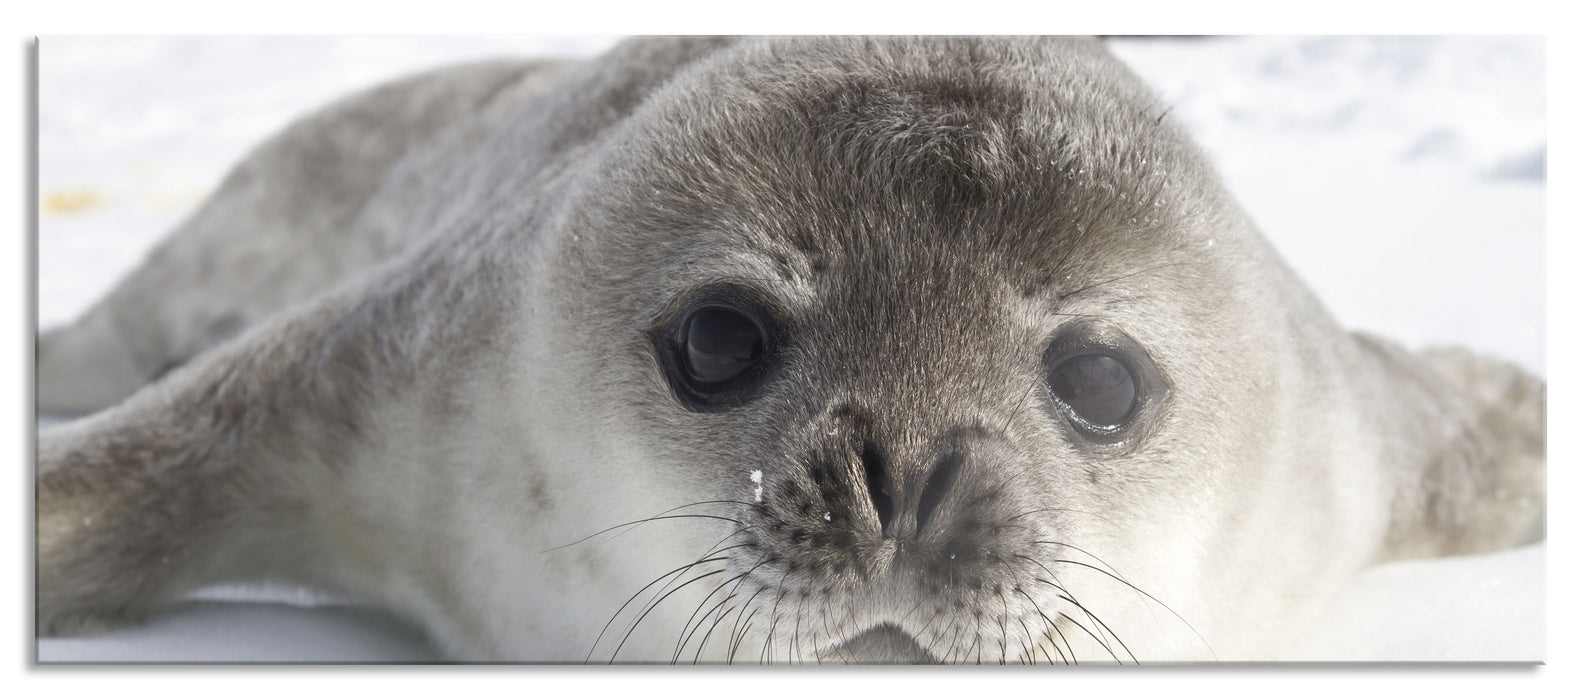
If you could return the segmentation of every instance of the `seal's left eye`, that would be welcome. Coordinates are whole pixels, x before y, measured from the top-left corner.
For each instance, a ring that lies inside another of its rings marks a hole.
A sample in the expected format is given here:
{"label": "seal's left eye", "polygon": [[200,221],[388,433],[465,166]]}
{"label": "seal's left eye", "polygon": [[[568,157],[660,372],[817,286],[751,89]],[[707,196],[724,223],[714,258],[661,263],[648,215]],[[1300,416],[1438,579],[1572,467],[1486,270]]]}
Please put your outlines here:
{"label": "seal's left eye", "polygon": [[1137,403],[1137,385],[1131,373],[1121,361],[1104,354],[1082,354],[1061,361],[1049,371],[1048,380],[1053,393],[1085,421],[1095,427],[1105,429],[1121,425],[1130,417]]}
{"label": "seal's left eye", "polygon": [[689,385],[695,391],[706,395],[755,366],[764,354],[765,344],[764,332],[753,319],[737,311],[725,307],[713,306],[697,309],[682,326],[681,343],[682,365]]}

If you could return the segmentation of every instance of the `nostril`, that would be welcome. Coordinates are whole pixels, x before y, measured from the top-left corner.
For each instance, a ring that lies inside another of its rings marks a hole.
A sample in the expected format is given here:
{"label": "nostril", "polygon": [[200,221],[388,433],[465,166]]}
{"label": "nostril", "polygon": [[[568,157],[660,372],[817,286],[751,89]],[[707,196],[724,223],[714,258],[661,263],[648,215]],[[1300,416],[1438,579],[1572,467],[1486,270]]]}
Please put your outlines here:
{"label": "nostril", "polygon": [[948,492],[963,461],[960,453],[952,453],[942,458],[930,475],[919,500],[917,519],[917,526],[920,533],[924,529],[931,516]]}
{"label": "nostril", "polygon": [[876,513],[883,533],[889,530],[894,508],[893,503],[893,483],[884,465],[884,458],[877,445],[871,441],[864,441],[860,454],[870,498]]}

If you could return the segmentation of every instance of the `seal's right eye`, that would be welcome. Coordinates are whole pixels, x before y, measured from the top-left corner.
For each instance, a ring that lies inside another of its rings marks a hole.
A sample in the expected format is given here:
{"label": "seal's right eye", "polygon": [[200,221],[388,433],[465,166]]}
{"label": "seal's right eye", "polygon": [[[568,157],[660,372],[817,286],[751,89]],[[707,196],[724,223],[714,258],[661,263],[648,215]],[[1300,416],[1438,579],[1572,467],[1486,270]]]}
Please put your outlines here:
{"label": "seal's right eye", "polygon": [[695,310],[682,326],[679,340],[682,369],[689,388],[700,394],[707,395],[717,392],[758,364],[765,352],[765,339],[763,330],[752,318],[735,310],[718,306],[710,306]]}
{"label": "seal's right eye", "polygon": [[726,411],[753,400],[771,374],[786,338],[786,323],[772,297],[756,289],[725,283],[706,286],[674,302],[673,310],[659,317],[646,331],[666,382],[686,410],[708,413]]}

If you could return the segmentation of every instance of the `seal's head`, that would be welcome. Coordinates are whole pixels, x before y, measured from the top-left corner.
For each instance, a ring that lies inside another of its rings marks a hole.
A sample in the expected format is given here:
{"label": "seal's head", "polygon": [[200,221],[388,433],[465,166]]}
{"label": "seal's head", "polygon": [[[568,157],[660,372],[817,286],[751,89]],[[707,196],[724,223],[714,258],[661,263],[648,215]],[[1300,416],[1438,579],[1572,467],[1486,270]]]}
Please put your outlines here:
{"label": "seal's head", "polygon": [[662,629],[688,653],[803,659],[861,656],[932,660],[1210,657],[1208,643],[1376,556],[1388,526],[1387,485],[1337,374],[1349,360],[1351,342],[1268,250],[1160,103],[1096,42],[818,39],[736,48],[702,61],[642,105],[580,191],[543,268],[558,303],[544,316],[546,353],[587,358],[562,392],[586,425],[592,468],[644,475],[638,488],[716,518],[673,556],[694,582],[699,608],[737,620],[732,632]]}

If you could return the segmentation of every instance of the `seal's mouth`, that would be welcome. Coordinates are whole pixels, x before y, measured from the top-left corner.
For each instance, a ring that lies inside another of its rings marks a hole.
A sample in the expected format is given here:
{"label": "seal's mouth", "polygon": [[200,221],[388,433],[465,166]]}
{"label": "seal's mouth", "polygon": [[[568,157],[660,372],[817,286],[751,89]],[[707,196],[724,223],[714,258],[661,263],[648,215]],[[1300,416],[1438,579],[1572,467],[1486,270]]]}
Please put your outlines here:
{"label": "seal's mouth", "polygon": [[939,663],[938,659],[927,652],[914,638],[893,624],[883,623],[858,634],[833,648],[824,658],[829,661],[863,664],[930,664]]}

